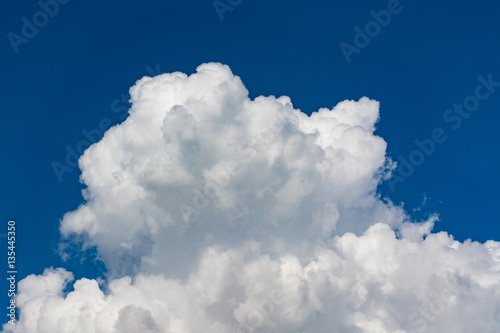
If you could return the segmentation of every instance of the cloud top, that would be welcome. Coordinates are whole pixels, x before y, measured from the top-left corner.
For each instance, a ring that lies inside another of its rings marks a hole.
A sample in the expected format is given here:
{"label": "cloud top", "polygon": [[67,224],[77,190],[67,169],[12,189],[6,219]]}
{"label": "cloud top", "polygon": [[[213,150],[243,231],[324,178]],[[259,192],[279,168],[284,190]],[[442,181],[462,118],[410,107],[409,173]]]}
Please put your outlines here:
{"label": "cloud top", "polygon": [[[288,97],[261,97],[251,100],[241,80],[227,66],[211,63],[199,66],[195,74],[174,73],[142,78],[130,89],[132,106],[125,122],[110,129],[101,141],[87,150],[80,160],[81,180],[87,187],[84,193],[86,202],[75,211],[65,215],[61,225],[61,233],[67,237],[82,236],[86,246],[96,246],[111,273],[116,276],[144,271],[175,274],[176,268],[171,265],[190,264],[206,245],[234,246],[248,239],[260,241],[271,249],[279,238],[286,244],[333,236],[340,224],[342,231],[363,232],[368,225],[378,222],[395,223],[394,216],[403,213],[382,203],[376,198],[375,190],[388,164],[385,154],[386,144],[383,139],[373,134],[379,115],[379,103],[365,98],[356,101],[343,101],[331,110],[321,109],[309,116],[294,108]],[[181,252],[182,261],[170,264],[172,251]]]}

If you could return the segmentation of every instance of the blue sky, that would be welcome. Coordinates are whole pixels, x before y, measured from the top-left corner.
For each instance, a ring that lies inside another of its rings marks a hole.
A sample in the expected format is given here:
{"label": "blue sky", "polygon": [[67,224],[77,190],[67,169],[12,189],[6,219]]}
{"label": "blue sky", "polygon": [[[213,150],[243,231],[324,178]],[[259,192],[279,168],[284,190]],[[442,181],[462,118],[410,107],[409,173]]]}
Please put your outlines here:
{"label": "blue sky", "polygon": [[223,13],[222,21],[211,1],[72,1],[60,6],[59,11],[25,44],[19,44],[17,54],[7,36],[10,31],[21,36],[24,16],[30,19],[41,9],[37,1],[6,2],[0,14],[3,34],[1,70],[3,90],[0,106],[3,114],[1,135],[3,146],[1,211],[4,227],[10,218],[17,221],[19,279],[31,273],[40,274],[45,267],[62,265],[80,276],[98,276],[92,263],[61,262],[57,254],[58,224],[64,213],[73,210],[83,201],[77,168],[57,179],[52,166],[54,161],[65,163],[67,145],[73,149],[86,137],[81,131],[96,129],[104,117],[118,124],[126,104],[119,100],[139,78],[157,71],[193,73],[199,64],[212,61],[229,65],[234,73],[242,78],[252,98],[261,95],[290,96],[295,107],[308,114],[322,107],[332,107],[344,99],[358,99],[364,96],[380,101],[381,120],[377,126],[377,134],[386,140],[388,154],[396,161],[400,155],[406,158],[417,148],[414,141],[428,139],[435,128],[442,128],[448,140],[436,145],[435,152],[392,190],[387,183],[380,186],[380,193],[397,203],[404,201],[406,210],[423,219],[433,212],[441,216],[434,230],[445,230],[461,241],[470,238],[477,241],[500,238],[498,210],[499,200],[500,124],[500,88],[481,101],[478,108],[455,129],[442,117],[447,110],[475,93],[479,75],[500,83],[500,3],[496,1],[458,1],[402,0],[397,14],[392,14],[390,23],[371,38],[369,44],[351,57],[349,64],[339,45],[343,42],[355,45],[355,27],[362,29],[375,18],[369,12],[387,9],[389,1],[277,1],[245,0]]}

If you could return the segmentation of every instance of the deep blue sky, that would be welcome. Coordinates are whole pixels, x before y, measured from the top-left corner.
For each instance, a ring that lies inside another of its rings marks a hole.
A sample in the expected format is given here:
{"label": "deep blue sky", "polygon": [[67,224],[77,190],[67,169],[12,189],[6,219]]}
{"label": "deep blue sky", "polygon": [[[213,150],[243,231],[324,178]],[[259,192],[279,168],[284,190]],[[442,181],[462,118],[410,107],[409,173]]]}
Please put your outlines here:
{"label": "deep blue sky", "polygon": [[[376,132],[388,142],[388,152],[395,160],[400,155],[407,157],[416,148],[414,140],[429,138],[433,129],[442,128],[449,137],[402,183],[396,184],[394,192],[386,184],[380,187],[381,193],[397,203],[404,201],[405,207],[418,218],[437,211],[442,219],[434,229],[447,231],[461,241],[470,238],[474,240],[500,239],[499,217],[500,107],[500,87],[479,105],[478,109],[455,130],[442,119],[446,110],[475,92],[479,74],[500,82],[500,3],[496,1],[460,1],[402,0],[398,14],[393,14],[390,22],[348,64],[339,46],[342,41],[354,45],[355,25],[363,29],[373,18],[369,11],[386,9],[389,1],[279,1],[245,0],[220,20],[211,0],[158,1],[72,1],[59,7],[59,12],[25,44],[20,44],[16,54],[7,36],[10,31],[21,36],[24,16],[32,23],[34,14],[41,10],[36,1],[19,0],[4,3],[0,16],[2,34],[0,71],[2,82],[0,105],[2,112],[1,216],[2,222],[0,233],[5,233],[9,218],[17,221],[19,278],[51,266],[63,266],[81,276],[93,277],[97,274],[92,266],[73,262],[62,264],[56,252],[58,240],[57,224],[65,212],[75,209],[82,201],[78,169],[64,175],[61,183],[50,166],[54,160],[64,163],[67,145],[74,149],[84,137],[82,130],[96,129],[104,117],[118,124],[123,113],[113,111],[111,104],[151,69],[159,68],[161,72],[180,71],[191,74],[200,63],[212,61],[228,64],[236,75],[240,76],[254,98],[259,95],[289,95],[295,107],[309,114],[321,107],[333,107],[338,101],[366,96],[381,101],[381,121]],[[120,102],[113,110],[123,109],[125,104]]]}

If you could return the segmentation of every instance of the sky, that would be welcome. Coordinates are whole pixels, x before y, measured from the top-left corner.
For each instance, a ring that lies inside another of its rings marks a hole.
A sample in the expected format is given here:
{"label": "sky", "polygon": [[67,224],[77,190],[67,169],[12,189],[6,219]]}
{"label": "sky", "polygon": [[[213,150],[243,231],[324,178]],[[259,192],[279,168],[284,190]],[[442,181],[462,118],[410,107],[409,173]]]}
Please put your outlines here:
{"label": "sky", "polygon": [[[57,294],[58,309],[77,312],[78,304],[90,304],[117,318],[116,324],[103,325],[100,332],[125,331],[127,316],[143,324],[136,330],[188,332],[198,329],[185,323],[196,321],[208,330],[231,331],[225,326],[245,323],[248,304],[261,302],[260,296],[279,289],[266,318],[259,325],[273,331],[322,332],[328,327],[347,332],[412,332],[424,327],[430,332],[449,327],[452,318],[479,313],[476,331],[482,317],[485,331],[499,327],[500,320],[487,315],[500,296],[498,241],[500,236],[498,211],[499,197],[500,5],[497,1],[314,1],[310,2],[229,0],[225,1],[22,1],[6,3],[0,14],[3,37],[1,51],[3,156],[0,242],[6,248],[7,221],[16,220],[17,281],[25,279],[18,300],[26,313],[36,313],[35,301]],[[468,277],[469,290],[451,288],[455,297],[437,320],[410,315],[430,305],[431,289],[441,287],[431,279],[461,281]],[[233,160],[246,167],[228,178],[228,183],[207,208],[193,207],[197,188],[203,188],[209,176]],[[182,309],[171,309],[168,322],[158,322],[157,309],[127,304],[134,294],[144,295],[147,285],[170,290],[158,303],[170,297],[181,299]],[[14,332],[70,331],[55,319],[42,328],[20,321]],[[314,275],[306,282],[307,296],[292,292],[294,283],[284,271]],[[210,262],[221,270],[210,292],[202,293],[210,274]],[[280,118],[268,142],[254,141],[273,121]],[[422,268],[413,285],[406,282],[411,264]],[[261,290],[248,290],[258,270],[263,277]],[[349,323],[335,317],[330,321],[318,317],[331,312],[345,313]],[[370,265],[371,261],[392,258],[381,272]],[[225,273],[228,265],[242,268],[240,279]],[[99,332],[81,314],[80,329]],[[392,244],[387,249],[369,248],[373,242]],[[184,309],[195,303],[203,318]],[[100,305],[77,298],[94,294]],[[52,286],[48,296],[38,291],[44,283]],[[88,143],[98,143],[79,160]],[[377,313],[373,304],[383,304],[384,314]],[[330,276],[330,285],[324,287],[321,276]],[[68,283],[71,274],[81,287]],[[64,298],[65,292],[74,290],[73,298]],[[223,308],[223,304],[236,302],[232,309]],[[450,254],[441,248],[459,248]],[[468,309],[465,299],[477,306]],[[256,152],[245,157],[242,150]],[[247,286],[242,296],[238,287]],[[3,297],[5,307],[11,298]]]}

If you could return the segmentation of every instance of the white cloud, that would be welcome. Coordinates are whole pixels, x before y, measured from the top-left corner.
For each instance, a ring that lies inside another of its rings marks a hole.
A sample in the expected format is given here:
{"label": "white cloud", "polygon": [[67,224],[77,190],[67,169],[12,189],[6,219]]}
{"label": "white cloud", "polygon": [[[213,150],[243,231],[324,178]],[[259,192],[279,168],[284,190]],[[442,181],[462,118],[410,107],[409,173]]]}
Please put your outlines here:
{"label": "white cloud", "polygon": [[[265,247],[272,247],[277,235],[286,241],[281,243],[288,247],[301,241],[330,236],[336,230],[361,232],[374,222],[398,223],[404,214],[400,209],[383,204],[374,195],[379,179],[384,175],[386,142],[373,134],[379,114],[378,102],[363,98],[358,102],[344,101],[331,110],[323,109],[309,117],[293,107],[288,97],[259,97],[252,101],[240,79],[232,74],[228,67],[217,64],[203,64],[191,77],[181,73],[166,74],[140,79],[131,90],[132,107],[128,118],[124,123],[109,130],[101,141],[88,149],[80,160],[83,181],[88,187],[85,193],[86,203],[73,212],[66,214],[60,227],[63,236],[88,235],[86,245],[96,247],[113,276],[143,272],[165,273],[175,276],[179,271],[174,265],[193,266],[201,250],[210,245],[234,246],[250,238],[266,243]],[[182,252],[173,259],[172,251]]]}
{"label": "white cloud", "polygon": [[398,239],[387,224],[375,224],[360,236],[349,233],[336,237],[326,246],[317,246],[308,259],[289,254],[274,258],[263,252],[258,243],[249,242],[239,247],[225,250],[213,246],[205,249],[197,267],[186,280],[168,279],[159,275],[144,274],[112,280],[107,287],[106,293],[100,290],[96,281],[84,279],[77,281],[72,292],[65,296],[62,292],[70,274],[63,270],[48,270],[41,276],[30,276],[19,284],[20,293],[18,300],[23,316],[13,332],[263,332],[355,332],[497,332],[500,327],[500,273],[498,269],[500,244],[491,242],[487,245],[471,242],[459,243],[446,233],[430,234],[423,240]]}
{"label": "white cloud", "polygon": [[99,288],[97,281],[85,279],[76,281],[72,293],[63,292],[72,275],[64,270],[46,270],[43,275],[27,277],[19,283],[18,306],[22,312],[17,326],[4,325],[6,331],[21,332],[283,332],[497,332],[500,326],[500,243],[492,241],[482,244],[471,242],[459,243],[445,233],[430,233],[435,217],[420,223],[411,223],[403,209],[379,198],[376,189],[381,180],[388,177],[393,164],[385,155],[386,143],[373,133],[379,117],[379,103],[367,98],[341,102],[333,110],[321,109],[309,116],[293,108],[289,97],[261,97],[251,100],[242,82],[227,66],[211,63],[200,66],[195,74],[172,73],[139,80],[131,89],[132,107],[125,122],[110,129],[101,141],[87,150],[80,160],[86,202],[76,210],[65,215],[61,223],[61,232],[68,242],[83,240],[83,248],[95,246],[109,271],[107,283]]}

